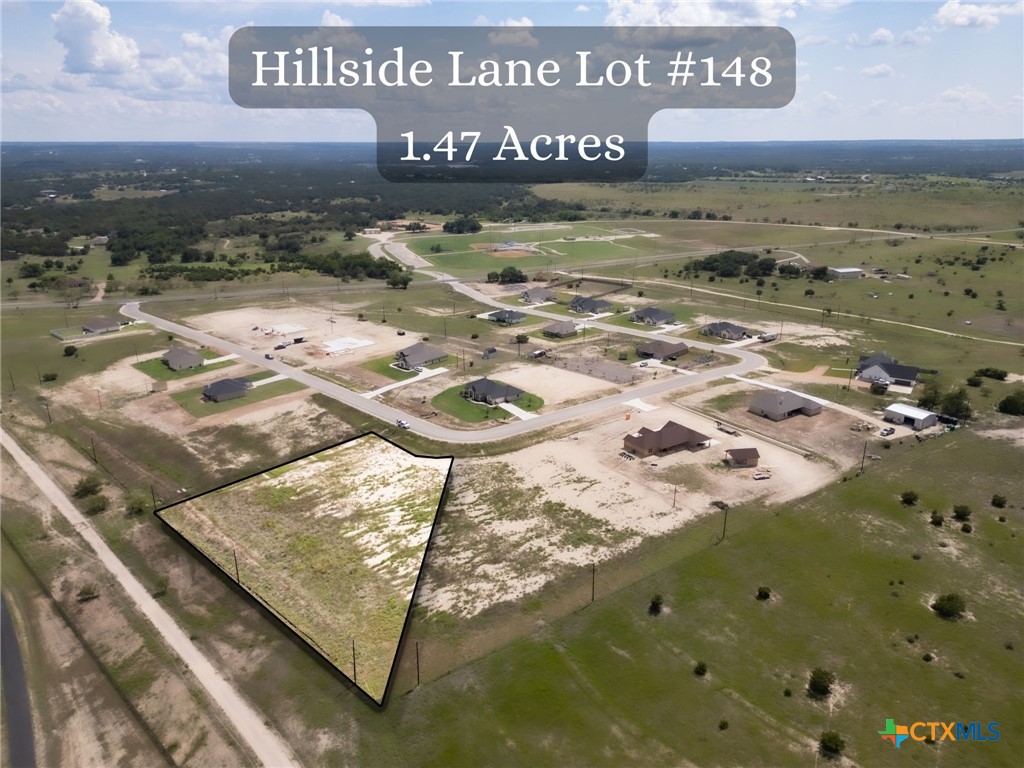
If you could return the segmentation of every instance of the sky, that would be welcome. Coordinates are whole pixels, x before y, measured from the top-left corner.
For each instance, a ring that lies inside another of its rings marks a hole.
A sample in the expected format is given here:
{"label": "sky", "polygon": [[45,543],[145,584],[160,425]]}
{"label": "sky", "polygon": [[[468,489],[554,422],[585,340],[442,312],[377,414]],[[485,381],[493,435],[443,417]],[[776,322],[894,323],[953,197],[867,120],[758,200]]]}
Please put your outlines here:
{"label": "sky", "polygon": [[343,0],[331,2],[188,2],[70,0],[65,3],[2,1],[1,140],[6,141],[375,141],[375,122],[360,110],[251,110],[233,104],[227,90],[228,39],[242,26],[713,26],[776,25],[786,28],[796,40],[797,84],[793,102],[779,109],[725,110],[665,110],[652,117],[648,138],[658,141],[758,141],[916,139],[1016,139],[1024,136],[1024,2],[887,2],[872,0],[625,0],[526,3],[416,0]]}

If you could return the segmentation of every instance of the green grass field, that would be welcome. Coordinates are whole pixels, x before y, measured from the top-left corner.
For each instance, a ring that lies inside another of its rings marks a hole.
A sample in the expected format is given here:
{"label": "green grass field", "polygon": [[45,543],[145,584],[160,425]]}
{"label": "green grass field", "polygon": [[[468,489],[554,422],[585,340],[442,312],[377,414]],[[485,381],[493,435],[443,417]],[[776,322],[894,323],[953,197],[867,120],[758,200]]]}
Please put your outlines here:
{"label": "green grass field", "polygon": [[362,364],[361,367],[365,369],[379,374],[396,381],[402,381],[413,377],[417,374],[412,371],[407,371],[392,367],[395,360],[393,356],[374,359]]}
{"label": "green grass field", "polygon": [[[251,388],[244,397],[218,402],[208,402],[202,398],[203,386],[170,394],[171,399],[193,416],[198,418],[227,411],[305,389],[304,385],[289,379]],[[247,378],[254,381],[274,375],[273,372],[265,372],[266,375],[256,374]]]}
{"label": "green grass field", "polygon": [[[227,367],[234,364],[234,360],[227,360],[211,364],[205,364],[199,368],[185,369],[178,371],[173,371],[159,357],[149,360],[134,364],[134,368],[158,381],[168,381],[186,378],[202,373]],[[208,349],[197,350],[201,356],[208,360],[214,359],[221,354]]]}

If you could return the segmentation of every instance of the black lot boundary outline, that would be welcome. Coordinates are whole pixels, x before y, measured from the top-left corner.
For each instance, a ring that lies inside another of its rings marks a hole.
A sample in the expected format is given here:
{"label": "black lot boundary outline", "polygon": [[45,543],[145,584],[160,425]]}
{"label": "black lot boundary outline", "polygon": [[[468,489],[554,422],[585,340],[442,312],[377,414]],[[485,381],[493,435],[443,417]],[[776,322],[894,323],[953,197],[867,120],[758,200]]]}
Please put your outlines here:
{"label": "black lot boundary outline", "polygon": [[[188,497],[155,509],[153,513],[165,528],[203,562],[252,603],[259,613],[284,630],[286,634],[318,662],[358,691],[362,699],[380,711],[388,705],[398,666],[408,631],[409,622],[422,579],[424,570],[442,510],[447,499],[455,457],[418,454],[375,431],[369,431],[328,446],[320,448]],[[285,614],[279,612],[266,600],[223,568],[163,516],[164,512],[202,497],[245,482],[263,474],[369,436],[373,436],[416,458],[447,459],[449,463],[444,482],[419,566],[384,690],[380,700],[376,699],[360,686],[356,680],[329,658],[313,639],[291,623]]]}

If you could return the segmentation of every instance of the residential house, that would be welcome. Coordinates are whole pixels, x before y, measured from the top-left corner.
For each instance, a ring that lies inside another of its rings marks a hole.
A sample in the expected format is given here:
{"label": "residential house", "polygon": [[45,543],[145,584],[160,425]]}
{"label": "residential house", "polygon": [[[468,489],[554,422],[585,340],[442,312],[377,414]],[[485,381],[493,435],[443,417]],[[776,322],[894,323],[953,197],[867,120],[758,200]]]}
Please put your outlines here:
{"label": "residential house", "polygon": [[523,395],[524,391],[513,386],[498,381],[482,378],[467,384],[462,392],[462,396],[472,401],[495,405],[505,402],[513,402]]}
{"label": "residential house", "polygon": [[855,375],[858,380],[873,382],[887,382],[898,385],[912,387],[917,382],[918,368],[899,364],[896,360],[882,353],[876,353],[871,355],[860,357]]}
{"label": "residential house", "polygon": [[897,424],[910,426],[917,431],[935,425],[938,420],[938,415],[929,411],[902,403],[896,403],[889,405],[884,411],[884,420]]}
{"label": "residential house", "polygon": [[563,321],[556,321],[546,326],[541,330],[544,336],[555,338],[566,338],[576,335],[578,332],[576,325],[572,320],[565,320]]}
{"label": "residential house", "polygon": [[521,300],[526,303],[531,304],[545,303],[554,301],[556,297],[555,293],[548,289],[543,287],[535,287],[523,291],[521,294]]}
{"label": "residential house", "polygon": [[639,456],[647,456],[666,453],[674,450],[706,447],[712,438],[672,421],[667,421],[659,430],[653,430],[643,426],[635,433],[627,434],[624,438],[623,449]]}
{"label": "residential house", "polygon": [[820,414],[822,408],[821,404],[809,398],[788,390],[762,390],[755,395],[747,411],[776,421],[780,421],[800,413],[809,416]]}
{"label": "residential house", "polygon": [[649,307],[633,312],[630,316],[631,322],[641,323],[652,326],[666,325],[674,323],[676,318],[674,313],[654,307]]}
{"label": "residential house", "polygon": [[503,325],[508,325],[517,324],[521,322],[526,318],[526,314],[512,310],[500,310],[489,315],[491,320]]}
{"label": "residential house", "polygon": [[396,361],[395,366],[407,370],[413,370],[417,367],[425,366],[446,360],[450,356],[445,351],[428,345],[421,341],[411,346],[401,350],[395,354]]}
{"label": "residential house", "polygon": [[207,385],[203,390],[203,396],[206,400],[217,403],[239,398],[244,397],[252,386],[252,382],[244,378],[231,378],[217,381]]}
{"label": "residential house", "polygon": [[747,329],[726,321],[721,321],[712,323],[706,325],[699,330],[702,335],[711,336],[727,340],[741,340],[749,335]]}
{"label": "residential house", "polygon": [[203,367],[205,360],[196,350],[181,347],[171,347],[162,357],[162,361],[173,371],[178,371]]}
{"label": "residential house", "polygon": [[612,309],[612,303],[602,299],[576,296],[570,303],[570,311],[578,313],[583,313],[598,314],[606,312]]}
{"label": "residential house", "polygon": [[82,324],[82,329],[85,334],[101,334],[119,331],[121,327],[121,322],[119,318],[115,317],[95,317]]}
{"label": "residential house", "polygon": [[759,451],[755,448],[733,448],[725,451],[731,466],[738,467],[757,467],[759,462]]}
{"label": "residential house", "polygon": [[681,355],[686,354],[689,348],[685,342],[678,341],[654,340],[642,345],[636,347],[636,353],[639,357],[663,360],[674,360]]}

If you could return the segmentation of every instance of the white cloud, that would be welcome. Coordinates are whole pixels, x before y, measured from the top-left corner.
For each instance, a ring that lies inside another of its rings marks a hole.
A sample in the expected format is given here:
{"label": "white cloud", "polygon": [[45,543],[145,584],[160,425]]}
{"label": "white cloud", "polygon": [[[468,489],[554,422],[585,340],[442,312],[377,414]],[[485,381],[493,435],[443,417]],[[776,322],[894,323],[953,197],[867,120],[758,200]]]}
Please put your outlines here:
{"label": "white cloud", "polygon": [[606,24],[612,26],[722,26],[749,25],[775,25],[784,19],[790,19],[796,16],[796,9],[804,4],[798,0],[701,0],[697,2],[680,2],[676,0],[608,0],[609,11],[605,19]]}
{"label": "white cloud", "polygon": [[320,23],[320,26],[342,27],[353,26],[353,21],[345,19],[329,10],[324,10]]}
{"label": "white cloud", "polygon": [[1024,3],[1020,2],[1005,4],[984,4],[962,3],[958,0],[949,0],[936,13],[934,18],[941,27],[993,27],[999,25],[1001,16],[1021,14],[1024,7]]}
{"label": "white cloud", "polygon": [[575,12],[581,12],[583,13],[588,12],[592,9],[590,7],[584,4],[580,4],[575,7]]}
{"label": "white cloud", "polygon": [[797,47],[799,48],[830,44],[834,43],[834,40],[830,37],[826,35],[815,34],[811,34],[797,40]]}
{"label": "white cloud", "polygon": [[518,19],[510,17],[502,21],[493,22],[486,16],[482,14],[477,16],[472,25],[475,26],[519,27],[533,27],[534,23],[531,19],[525,16]]}
{"label": "white cloud", "polygon": [[942,98],[945,102],[954,104],[960,107],[975,110],[987,107],[992,102],[987,93],[977,90],[966,85],[960,85],[948,89],[942,93]]}
{"label": "white cloud", "polygon": [[131,72],[139,67],[139,47],[132,38],[119,34],[111,29],[111,14],[109,9],[91,0],[69,1],[51,16],[55,29],[55,37],[65,48],[63,71],[74,74],[122,75]]}
{"label": "white cloud", "polygon": [[930,39],[924,30],[920,28],[902,33],[898,38],[891,30],[882,27],[875,30],[866,40],[861,40],[857,33],[851,33],[847,38],[848,45],[858,47],[886,47],[898,45],[903,46],[914,46],[929,43]]}
{"label": "white cloud", "polygon": [[859,74],[865,77],[877,79],[890,77],[894,75],[894,70],[889,64],[878,64],[861,69]]}
{"label": "white cloud", "polygon": [[432,4],[430,0],[332,0],[330,4],[358,7],[378,6],[395,7],[414,7]]}

